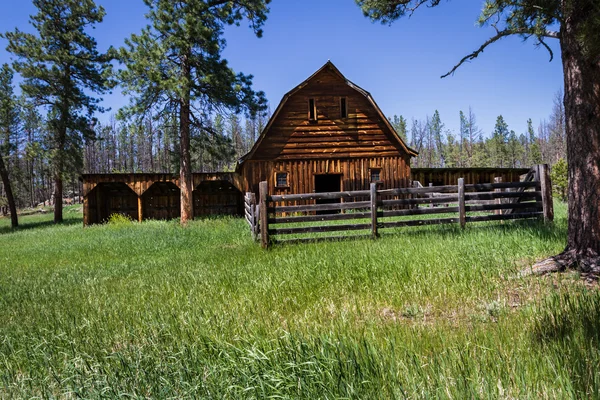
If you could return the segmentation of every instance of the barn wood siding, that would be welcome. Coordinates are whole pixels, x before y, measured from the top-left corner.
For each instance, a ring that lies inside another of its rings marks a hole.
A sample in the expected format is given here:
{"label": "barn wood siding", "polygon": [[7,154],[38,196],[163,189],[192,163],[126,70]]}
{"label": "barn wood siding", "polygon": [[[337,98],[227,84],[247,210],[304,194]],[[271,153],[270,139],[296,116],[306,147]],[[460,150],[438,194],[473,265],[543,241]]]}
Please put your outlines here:
{"label": "barn wood siding", "polygon": [[501,177],[504,182],[518,182],[521,176],[528,172],[530,168],[413,168],[411,171],[411,181],[420,181],[423,186],[427,186],[431,183],[435,186],[452,185],[456,185],[459,178],[464,178],[464,184],[493,183],[495,177]]}
{"label": "barn wood siding", "polygon": [[[325,69],[289,98],[273,121],[267,136],[263,140],[258,151],[253,158],[265,160],[283,160],[325,158],[331,159],[337,158],[393,157],[404,153],[402,146],[394,136],[366,97],[351,87],[342,79],[329,70]],[[310,98],[315,98],[318,118],[316,122],[308,120],[308,102]],[[340,98],[347,98],[347,118],[341,118]]]}
{"label": "barn wood siding", "polygon": [[[370,168],[380,168],[381,187],[387,189],[403,187],[408,187],[410,180],[410,167],[407,157],[396,156],[394,157],[381,157],[334,159],[282,160],[270,161],[246,161],[242,170],[242,178],[246,191],[258,193],[258,184],[262,181],[268,181],[269,194],[311,193],[315,190],[314,183],[314,176],[322,174],[340,174],[342,179],[341,186],[341,191],[368,190],[370,183]],[[276,172],[288,172],[289,187],[284,188],[276,188],[275,177]]]}

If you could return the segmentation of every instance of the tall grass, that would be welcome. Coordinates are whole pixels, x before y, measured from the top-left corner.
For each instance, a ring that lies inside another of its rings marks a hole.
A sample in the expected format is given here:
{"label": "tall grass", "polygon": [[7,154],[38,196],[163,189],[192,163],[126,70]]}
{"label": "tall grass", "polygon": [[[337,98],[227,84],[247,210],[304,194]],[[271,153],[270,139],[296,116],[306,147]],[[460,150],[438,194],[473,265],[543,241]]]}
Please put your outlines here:
{"label": "tall grass", "polygon": [[473,224],[463,231],[452,226],[411,228],[378,239],[277,246],[266,252],[253,242],[243,220],[227,218],[195,221],[183,230],[176,221],[135,223],[124,221],[82,229],[80,214],[72,210],[64,226],[51,226],[51,216],[23,217],[22,228],[12,233],[6,220],[0,220],[0,397],[78,397],[337,398],[550,398],[599,397],[600,294],[583,286],[575,274],[519,278],[518,272],[535,260],[561,251],[565,242],[565,206],[556,204],[557,220],[553,226],[523,222]]}

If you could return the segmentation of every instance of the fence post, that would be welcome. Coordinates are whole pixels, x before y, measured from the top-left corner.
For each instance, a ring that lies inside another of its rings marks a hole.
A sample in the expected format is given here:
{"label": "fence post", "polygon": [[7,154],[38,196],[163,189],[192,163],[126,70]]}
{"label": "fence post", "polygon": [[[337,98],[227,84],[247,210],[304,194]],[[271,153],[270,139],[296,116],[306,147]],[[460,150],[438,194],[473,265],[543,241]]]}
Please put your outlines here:
{"label": "fence post", "polygon": [[[494,183],[502,183],[503,179],[501,176],[499,177],[495,177],[494,179]],[[502,210],[500,209],[498,209],[493,212],[497,215],[502,214]],[[502,204],[502,200],[503,199],[499,198],[495,200],[496,205],[497,204]],[[495,189],[494,192],[502,192],[502,189]]]}
{"label": "fence post", "polygon": [[464,178],[459,178],[458,181],[458,199],[459,217],[459,221],[461,228],[465,228],[466,224],[465,198],[465,193]]}
{"label": "fence post", "polygon": [[543,213],[543,217],[545,222],[552,222],[554,217],[552,197],[552,186],[549,172],[549,168],[548,164],[541,164],[537,166],[538,178],[540,182],[541,188],[542,199]]}
{"label": "fence post", "polygon": [[255,241],[258,240],[259,231],[258,226],[259,226],[258,215],[258,206],[255,193],[250,193],[250,200],[251,216],[252,226],[251,226],[253,238]]}
{"label": "fence post", "polygon": [[260,226],[261,246],[266,249],[269,245],[268,222],[267,202],[268,192],[268,185],[267,181],[262,181],[259,185],[260,206],[259,210],[260,222]]}
{"label": "fence post", "polygon": [[374,239],[378,237],[377,216],[377,183],[370,183],[370,192],[371,214],[371,224],[372,236]]}

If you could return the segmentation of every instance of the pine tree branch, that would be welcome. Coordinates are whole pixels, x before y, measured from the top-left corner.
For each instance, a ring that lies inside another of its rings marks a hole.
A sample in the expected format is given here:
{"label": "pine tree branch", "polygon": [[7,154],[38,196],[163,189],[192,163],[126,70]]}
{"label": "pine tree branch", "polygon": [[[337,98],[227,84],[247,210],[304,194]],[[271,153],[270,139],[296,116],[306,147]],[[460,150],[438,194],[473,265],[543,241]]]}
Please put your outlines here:
{"label": "pine tree branch", "polygon": [[553,58],[553,53],[549,46],[543,41],[543,37],[550,38],[559,39],[561,35],[557,32],[548,30],[542,35],[532,30],[507,29],[499,30],[494,26],[497,33],[485,42],[476,50],[462,58],[449,72],[440,77],[443,78],[450,76],[463,64],[468,61],[474,60],[476,58],[490,45],[505,37],[513,35],[529,35],[526,37],[537,36],[539,44],[543,45],[550,53],[550,62]]}

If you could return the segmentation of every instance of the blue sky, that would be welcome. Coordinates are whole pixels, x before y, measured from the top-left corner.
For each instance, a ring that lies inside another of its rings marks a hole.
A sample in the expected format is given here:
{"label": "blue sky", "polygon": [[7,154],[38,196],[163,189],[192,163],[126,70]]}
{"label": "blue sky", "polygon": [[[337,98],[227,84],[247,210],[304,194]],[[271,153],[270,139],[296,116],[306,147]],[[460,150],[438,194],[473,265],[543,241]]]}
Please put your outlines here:
{"label": "blue sky", "polygon": [[[258,40],[246,24],[226,29],[227,45],[224,55],[235,70],[254,75],[255,89],[264,90],[273,110],[284,94],[330,60],[336,65],[347,78],[371,93],[386,115],[401,114],[409,120],[423,118],[438,109],[446,128],[457,132],[459,124],[459,110],[467,110],[471,105],[480,127],[488,135],[493,129],[497,115],[502,114],[511,129],[519,133],[525,132],[527,119],[531,117],[536,125],[550,114],[555,93],[562,88],[563,79],[558,42],[551,43],[556,58],[550,63],[545,49],[535,49],[532,42],[523,42],[519,37],[508,38],[491,46],[474,61],[464,65],[451,77],[440,79],[459,59],[476,48],[493,33],[492,28],[478,28],[475,23],[483,2],[458,0],[445,2],[433,9],[423,8],[411,18],[402,19],[389,26],[373,23],[364,16],[353,0],[273,0],[262,38]],[[102,50],[111,45],[120,46],[131,33],[137,33],[146,23],[144,16],[146,8],[142,0],[95,0],[107,10],[106,20],[93,31]],[[0,15],[0,31],[12,30],[16,27],[29,32],[28,17],[36,11],[30,2],[5,0]],[[114,111],[129,101],[117,89],[103,102]],[[0,38],[0,63],[10,61],[10,56],[5,50],[6,42]]]}

